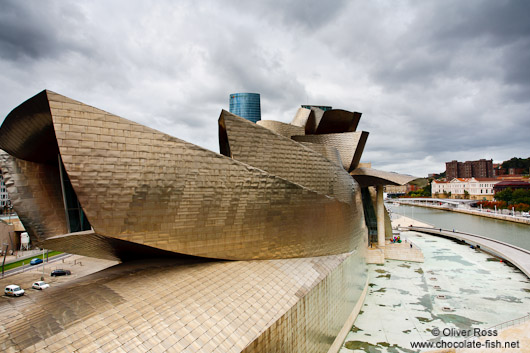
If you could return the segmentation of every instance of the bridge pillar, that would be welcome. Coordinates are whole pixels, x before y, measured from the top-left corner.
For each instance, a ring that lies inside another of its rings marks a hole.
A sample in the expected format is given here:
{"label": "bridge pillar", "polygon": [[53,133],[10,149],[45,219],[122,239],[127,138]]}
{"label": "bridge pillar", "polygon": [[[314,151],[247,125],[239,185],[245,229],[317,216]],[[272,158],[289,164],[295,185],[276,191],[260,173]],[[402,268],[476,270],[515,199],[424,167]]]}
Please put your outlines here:
{"label": "bridge pillar", "polygon": [[383,189],[383,185],[376,185],[376,212],[377,224],[378,246],[380,248],[385,248],[385,223],[384,210]]}

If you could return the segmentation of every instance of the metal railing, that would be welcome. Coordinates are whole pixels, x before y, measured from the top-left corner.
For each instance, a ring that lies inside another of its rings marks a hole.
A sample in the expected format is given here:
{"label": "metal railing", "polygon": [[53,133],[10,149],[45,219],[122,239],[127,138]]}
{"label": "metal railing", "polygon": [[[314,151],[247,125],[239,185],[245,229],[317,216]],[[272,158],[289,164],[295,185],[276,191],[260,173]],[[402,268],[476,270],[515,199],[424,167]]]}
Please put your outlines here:
{"label": "metal railing", "polygon": [[403,228],[407,228],[410,230],[418,230],[421,232],[422,230],[430,234],[434,234],[438,233],[444,235],[442,232],[445,232],[457,235],[458,234],[475,237],[478,238],[496,243],[506,246],[525,253],[530,255],[530,251],[508,243],[487,237],[475,234],[458,231],[439,228],[422,227],[418,226],[414,226],[410,227],[401,227]]}
{"label": "metal railing", "polygon": [[[530,314],[525,315],[525,316],[507,321],[488,328],[487,331],[494,330],[499,330],[517,325],[521,324],[529,320],[530,320]],[[468,338],[464,340],[464,342],[473,341],[474,341],[480,338],[480,336],[474,336]],[[460,352],[464,350],[467,350],[467,348],[458,348],[455,352]]]}
{"label": "metal railing", "polygon": [[393,202],[410,206],[416,206],[439,209],[454,211],[464,211],[477,216],[485,216],[498,219],[510,221],[513,219],[519,221],[530,221],[530,216],[526,216],[524,212],[504,209],[491,210],[489,209],[475,209],[464,203],[457,204],[440,201],[442,204],[436,201],[424,200],[413,200],[409,201],[405,199]]}
{"label": "metal railing", "polygon": [[501,323],[489,328],[490,329],[492,330],[497,329],[501,329],[517,325],[525,322],[528,320],[530,320],[530,314],[527,315],[519,318],[518,318]]}

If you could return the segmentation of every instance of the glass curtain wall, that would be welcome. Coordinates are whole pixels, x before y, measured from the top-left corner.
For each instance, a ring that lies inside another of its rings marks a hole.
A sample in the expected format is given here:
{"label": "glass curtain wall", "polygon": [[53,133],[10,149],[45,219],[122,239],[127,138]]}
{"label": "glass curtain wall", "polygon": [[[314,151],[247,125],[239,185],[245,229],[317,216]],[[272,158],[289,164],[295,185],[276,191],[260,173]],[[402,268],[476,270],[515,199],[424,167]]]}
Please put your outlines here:
{"label": "glass curtain wall", "polygon": [[58,156],[63,197],[68,228],[70,233],[83,231],[91,229],[91,226],[82,209],[65,169],[60,156]]}

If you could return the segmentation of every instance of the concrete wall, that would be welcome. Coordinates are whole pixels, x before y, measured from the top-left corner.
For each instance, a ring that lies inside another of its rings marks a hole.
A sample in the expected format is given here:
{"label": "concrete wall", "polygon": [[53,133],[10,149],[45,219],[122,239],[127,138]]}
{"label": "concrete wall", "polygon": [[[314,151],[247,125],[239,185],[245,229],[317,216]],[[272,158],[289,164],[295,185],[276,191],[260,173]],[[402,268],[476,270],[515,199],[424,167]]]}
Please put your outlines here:
{"label": "concrete wall", "polygon": [[8,250],[18,250],[20,247],[20,238],[18,234],[14,230],[14,226],[5,222],[0,219],[0,244],[2,252],[5,248],[5,244],[9,245]]}

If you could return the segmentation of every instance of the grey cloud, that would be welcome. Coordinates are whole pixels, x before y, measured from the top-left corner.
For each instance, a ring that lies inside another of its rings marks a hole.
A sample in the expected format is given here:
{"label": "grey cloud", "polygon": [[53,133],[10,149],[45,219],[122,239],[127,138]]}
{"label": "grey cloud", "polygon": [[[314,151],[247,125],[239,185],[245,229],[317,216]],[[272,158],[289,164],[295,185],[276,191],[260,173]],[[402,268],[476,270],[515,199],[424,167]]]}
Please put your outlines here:
{"label": "grey cloud", "polygon": [[251,1],[237,0],[239,1],[232,1],[233,8],[246,14],[252,14],[253,16],[266,18],[270,22],[289,27],[298,27],[305,31],[312,31],[332,22],[335,18],[346,6],[348,2],[344,0],[333,1],[332,3],[316,0],[301,0],[285,1],[277,0]]}
{"label": "grey cloud", "polygon": [[261,93],[263,118],[288,121],[300,103],[319,103],[363,112],[360,128],[371,132],[363,158],[381,169],[420,174],[443,170],[445,160],[482,158],[507,159],[529,149],[530,69],[530,39],[527,1],[376,2],[262,1],[258,2],[238,1],[223,2],[159,1],[153,3],[131,0],[120,2],[3,1],[0,5],[0,83],[6,92],[0,97],[0,109],[7,113],[24,99],[46,88],[205,147],[217,151],[217,120],[221,109],[227,109],[229,93],[247,91]]}
{"label": "grey cloud", "polygon": [[79,28],[75,25],[84,20],[82,13],[76,5],[51,1],[47,2],[31,1],[26,2],[10,0],[0,2],[0,46],[4,48],[0,52],[1,56],[10,60],[25,59],[37,59],[56,55],[66,48],[77,50],[84,50],[82,41],[76,41],[75,34],[70,31],[74,28]]}

